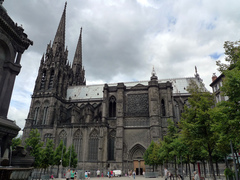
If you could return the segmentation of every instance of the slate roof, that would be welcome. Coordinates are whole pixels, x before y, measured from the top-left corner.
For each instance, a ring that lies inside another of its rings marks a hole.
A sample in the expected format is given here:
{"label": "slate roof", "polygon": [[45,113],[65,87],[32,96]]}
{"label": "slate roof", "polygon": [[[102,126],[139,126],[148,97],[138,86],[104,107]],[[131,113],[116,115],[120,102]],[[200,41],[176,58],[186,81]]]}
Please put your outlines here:
{"label": "slate roof", "polygon": [[[68,87],[67,94],[67,100],[86,100],[103,99],[103,92],[104,84],[99,84],[95,85],[90,85],[72,86]],[[172,83],[173,89],[173,94],[174,96],[181,95],[185,95],[189,94],[186,90],[186,89],[190,82],[190,80],[193,80],[200,84],[201,79],[194,77],[189,77],[187,78],[180,78],[166,79],[162,79],[158,80],[159,83],[163,83],[168,81]],[[149,80],[148,82],[147,80],[145,81],[125,82],[124,83],[127,89],[136,86],[137,84],[148,85]],[[109,87],[113,86],[117,86],[117,83],[109,83],[108,85]]]}

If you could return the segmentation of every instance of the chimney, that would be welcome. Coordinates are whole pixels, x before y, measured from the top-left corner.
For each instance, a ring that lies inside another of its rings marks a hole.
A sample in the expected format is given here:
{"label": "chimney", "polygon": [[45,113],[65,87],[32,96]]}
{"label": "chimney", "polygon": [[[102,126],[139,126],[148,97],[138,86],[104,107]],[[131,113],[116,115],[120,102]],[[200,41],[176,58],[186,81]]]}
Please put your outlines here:
{"label": "chimney", "polygon": [[214,73],[213,72],[212,78],[212,82],[214,82],[217,78],[216,74]]}

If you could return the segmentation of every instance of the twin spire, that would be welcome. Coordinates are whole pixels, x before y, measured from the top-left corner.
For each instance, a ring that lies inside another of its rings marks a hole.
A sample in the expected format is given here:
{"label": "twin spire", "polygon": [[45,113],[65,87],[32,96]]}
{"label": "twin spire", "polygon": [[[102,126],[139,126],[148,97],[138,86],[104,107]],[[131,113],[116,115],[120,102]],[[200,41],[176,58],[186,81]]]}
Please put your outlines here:
{"label": "twin spire", "polygon": [[[82,27],[80,30],[80,34],[74,57],[72,66],[73,74],[73,84],[76,85],[85,85],[85,72],[82,66]],[[53,54],[55,54],[58,52],[64,52],[65,46],[65,35],[66,17],[66,12],[67,2],[65,2],[64,10],[63,11],[57,31],[52,45]]]}
{"label": "twin spire", "polygon": [[61,48],[63,51],[65,47],[65,28],[66,22],[65,24],[66,20],[66,10],[67,2],[65,2],[65,5],[63,13],[58,27],[53,43],[52,48],[53,48],[53,52],[57,52],[55,51],[59,48]]}

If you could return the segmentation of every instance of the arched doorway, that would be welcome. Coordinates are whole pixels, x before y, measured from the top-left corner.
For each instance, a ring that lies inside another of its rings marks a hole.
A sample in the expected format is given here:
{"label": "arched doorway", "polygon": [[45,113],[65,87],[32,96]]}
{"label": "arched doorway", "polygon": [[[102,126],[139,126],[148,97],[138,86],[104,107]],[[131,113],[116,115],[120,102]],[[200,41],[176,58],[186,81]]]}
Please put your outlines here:
{"label": "arched doorway", "polygon": [[133,146],[129,152],[129,157],[133,162],[133,169],[136,173],[136,175],[142,175],[145,170],[145,166],[143,156],[146,149],[141,145],[139,144],[137,144]]}

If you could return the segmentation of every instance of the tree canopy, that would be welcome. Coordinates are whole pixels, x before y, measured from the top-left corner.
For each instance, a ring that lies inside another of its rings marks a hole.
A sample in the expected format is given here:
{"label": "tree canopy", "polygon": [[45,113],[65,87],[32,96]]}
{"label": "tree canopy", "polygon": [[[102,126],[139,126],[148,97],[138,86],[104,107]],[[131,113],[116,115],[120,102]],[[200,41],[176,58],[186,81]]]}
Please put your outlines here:
{"label": "tree canopy", "polygon": [[41,153],[43,144],[42,140],[41,142],[40,134],[37,129],[32,129],[30,132],[29,136],[25,141],[25,148],[30,147],[32,148],[30,152],[30,156],[31,154],[34,158],[35,157],[34,167],[37,168],[41,167]]}

